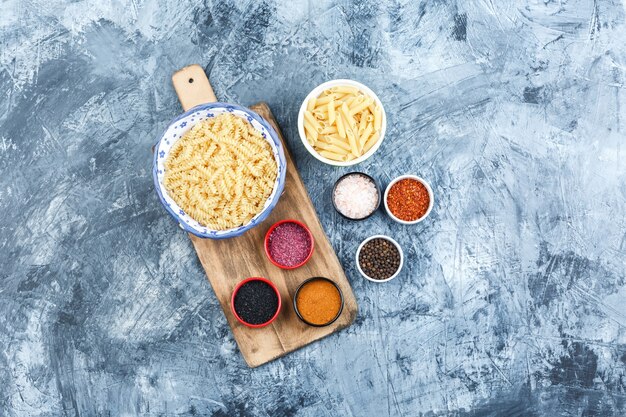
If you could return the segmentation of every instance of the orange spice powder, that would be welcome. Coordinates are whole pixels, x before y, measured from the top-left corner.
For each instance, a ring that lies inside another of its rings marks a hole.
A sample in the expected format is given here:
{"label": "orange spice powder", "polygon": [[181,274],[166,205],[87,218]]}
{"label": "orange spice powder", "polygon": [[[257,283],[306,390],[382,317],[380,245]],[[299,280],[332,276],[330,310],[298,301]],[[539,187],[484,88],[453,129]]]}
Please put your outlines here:
{"label": "orange spice powder", "polygon": [[339,292],[333,284],[323,279],[318,279],[310,281],[299,290],[296,301],[298,310],[301,316],[308,322],[317,325],[325,325],[334,319],[337,315],[341,307],[341,297]]}

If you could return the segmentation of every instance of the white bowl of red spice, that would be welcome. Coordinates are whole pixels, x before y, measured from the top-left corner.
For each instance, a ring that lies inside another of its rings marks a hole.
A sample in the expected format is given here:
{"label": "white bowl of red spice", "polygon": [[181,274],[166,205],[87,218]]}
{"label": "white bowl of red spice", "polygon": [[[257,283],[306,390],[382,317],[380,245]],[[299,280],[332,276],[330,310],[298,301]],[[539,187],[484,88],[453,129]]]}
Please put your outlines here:
{"label": "white bowl of red spice", "polygon": [[356,253],[356,265],[358,270],[363,277],[370,281],[378,283],[388,282],[398,276],[403,266],[404,261],[404,257],[402,249],[398,242],[386,235],[374,235],[364,240],[359,246]]}
{"label": "white bowl of red spice", "polygon": [[297,220],[287,219],[278,222],[271,226],[266,234],[264,244],[266,254],[271,263],[279,267],[285,269],[295,269],[305,264],[311,257],[313,253],[314,243],[313,235],[305,224]]}
{"label": "white bowl of red spice", "polygon": [[361,172],[350,172],[340,177],[336,182],[333,188],[332,195],[332,200],[335,210],[342,216],[350,220],[363,220],[369,217],[379,208],[381,200],[381,191],[376,182],[371,176]]}
{"label": "white bowl of red spice", "polygon": [[425,180],[415,175],[403,175],[396,178],[387,186],[384,196],[384,202],[385,210],[392,219],[401,224],[415,224],[420,222],[426,218],[430,213],[434,204],[434,195],[431,187]]}

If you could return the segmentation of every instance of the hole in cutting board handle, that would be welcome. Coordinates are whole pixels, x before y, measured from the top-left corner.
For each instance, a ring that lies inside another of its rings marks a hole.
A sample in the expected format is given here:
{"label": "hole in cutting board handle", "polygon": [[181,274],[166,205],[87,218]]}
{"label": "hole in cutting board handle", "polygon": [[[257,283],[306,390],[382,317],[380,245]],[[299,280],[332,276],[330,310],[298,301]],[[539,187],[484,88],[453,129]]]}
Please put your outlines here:
{"label": "hole in cutting board handle", "polygon": [[185,111],[190,109],[198,105],[217,101],[212,88],[203,68],[195,64],[183,68],[175,72],[172,76],[172,80],[174,87],[182,106]]}

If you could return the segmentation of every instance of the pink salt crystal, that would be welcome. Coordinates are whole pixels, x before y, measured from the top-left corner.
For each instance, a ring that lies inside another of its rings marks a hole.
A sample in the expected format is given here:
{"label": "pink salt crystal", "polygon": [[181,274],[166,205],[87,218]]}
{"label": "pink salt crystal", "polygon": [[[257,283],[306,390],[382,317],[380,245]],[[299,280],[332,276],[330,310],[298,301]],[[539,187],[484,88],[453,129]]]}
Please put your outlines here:
{"label": "pink salt crystal", "polygon": [[338,182],[333,195],[333,199],[337,210],[345,216],[352,219],[361,219],[368,216],[376,209],[379,200],[378,191],[373,181],[369,178],[358,173],[347,176]]}
{"label": "pink salt crystal", "polygon": [[268,249],[270,257],[277,263],[283,266],[292,267],[301,264],[308,256],[311,251],[312,243],[308,231],[298,224],[290,222],[279,224],[271,233],[268,242]]}

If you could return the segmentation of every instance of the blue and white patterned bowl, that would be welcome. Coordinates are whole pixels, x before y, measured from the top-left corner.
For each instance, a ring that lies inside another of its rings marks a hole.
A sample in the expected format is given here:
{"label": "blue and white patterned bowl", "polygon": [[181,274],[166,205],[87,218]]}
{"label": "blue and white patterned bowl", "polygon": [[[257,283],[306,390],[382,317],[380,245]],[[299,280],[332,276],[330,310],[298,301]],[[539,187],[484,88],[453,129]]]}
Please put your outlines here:
{"label": "blue and white patterned bowl", "polygon": [[[283,146],[276,132],[262,117],[248,109],[241,106],[218,102],[197,105],[172,121],[155,146],[153,169],[153,176],[156,190],[160,200],[165,208],[177,221],[181,228],[199,237],[214,239],[221,239],[239,236],[265,220],[276,205],[284,188],[286,169],[286,161]],[[270,144],[278,167],[277,178],[272,192],[265,203],[263,209],[245,225],[225,230],[213,230],[203,226],[183,211],[169,195],[163,185],[164,167],[168,154],[175,142],[197,123],[224,113],[230,113],[247,120],[253,125]]]}

